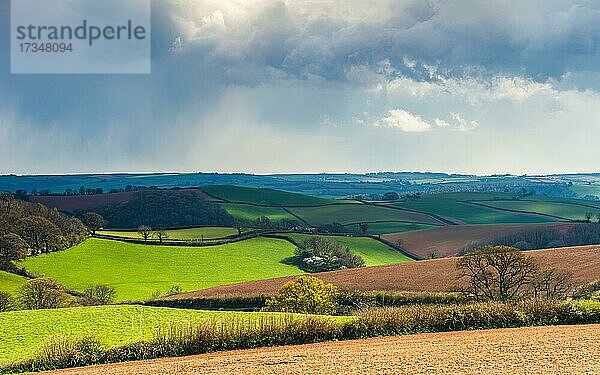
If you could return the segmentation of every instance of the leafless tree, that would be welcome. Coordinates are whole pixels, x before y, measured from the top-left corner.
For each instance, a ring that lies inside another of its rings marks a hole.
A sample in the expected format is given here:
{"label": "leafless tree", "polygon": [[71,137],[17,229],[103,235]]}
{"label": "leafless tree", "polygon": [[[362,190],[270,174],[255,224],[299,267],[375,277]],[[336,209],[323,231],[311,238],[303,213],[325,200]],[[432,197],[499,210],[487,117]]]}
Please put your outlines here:
{"label": "leafless tree", "polygon": [[483,249],[474,251],[462,257],[457,263],[457,269],[459,273],[459,279],[467,279],[469,287],[466,291],[471,294],[478,300],[508,300],[522,297],[526,291],[526,286],[534,280],[538,268],[533,258],[527,257],[518,249],[506,246],[488,246]]}
{"label": "leafless tree", "polygon": [[152,229],[148,226],[143,225],[138,228],[138,234],[140,234],[144,240],[144,241],[148,241],[152,234]]}
{"label": "leafless tree", "polygon": [[565,272],[554,269],[549,269],[538,272],[532,283],[532,293],[535,298],[560,299],[564,299],[572,289],[571,279],[572,275],[570,272]]}

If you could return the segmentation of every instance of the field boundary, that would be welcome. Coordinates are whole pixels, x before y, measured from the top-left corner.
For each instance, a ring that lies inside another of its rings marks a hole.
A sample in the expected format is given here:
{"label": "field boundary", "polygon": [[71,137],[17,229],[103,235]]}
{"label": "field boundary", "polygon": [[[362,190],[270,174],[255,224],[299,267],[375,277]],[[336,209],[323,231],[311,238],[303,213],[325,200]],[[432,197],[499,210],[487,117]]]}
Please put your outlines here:
{"label": "field boundary", "polygon": [[[498,202],[493,200],[486,201],[457,201],[459,202],[471,204],[478,206],[484,207],[490,209],[508,212],[520,214],[535,215],[543,217],[547,217],[567,222],[573,222],[573,220],[559,216],[555,215],[541,213],[537,212],[521,210],[516,210],[496,207],[484,204],[479,202]],[[532,202],[540,202],[538,201],[529,201]]]}
{"label": "field boundary", "polygon": [[[399,207],[386,204],[382,204],[365,201],[360,201],[365,204],[392,209],[397,210],[410,212],[423,214],[429,216],[442,223],[441,226],[456,225],[460,224],[455,223],[440,216],[429,212]],[[421,224],[436,225],[430,223],[416,223]]]}

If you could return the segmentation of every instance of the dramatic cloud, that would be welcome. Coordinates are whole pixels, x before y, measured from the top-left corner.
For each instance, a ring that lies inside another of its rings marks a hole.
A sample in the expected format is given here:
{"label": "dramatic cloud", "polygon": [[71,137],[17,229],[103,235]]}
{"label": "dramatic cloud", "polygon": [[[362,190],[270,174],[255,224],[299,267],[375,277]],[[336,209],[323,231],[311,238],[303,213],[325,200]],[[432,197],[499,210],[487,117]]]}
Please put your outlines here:
{"label": "dramatic cloud", "polygon": [[278,0],[155,0],[152,33],[153,56],[151,76],[11,76],[8,67],[9,0],[0,1],[0,173],[34,173],[131,170],[206,170],[262,172],[295,171],[303,172],[423,169],[481,173],[509,172],[526,173],[598,170],[588,151],[600,148],[600,66],[600,3],[590,0],[477,1],[463,0],[347,0],[342,7],[337,0],[284,1]]}

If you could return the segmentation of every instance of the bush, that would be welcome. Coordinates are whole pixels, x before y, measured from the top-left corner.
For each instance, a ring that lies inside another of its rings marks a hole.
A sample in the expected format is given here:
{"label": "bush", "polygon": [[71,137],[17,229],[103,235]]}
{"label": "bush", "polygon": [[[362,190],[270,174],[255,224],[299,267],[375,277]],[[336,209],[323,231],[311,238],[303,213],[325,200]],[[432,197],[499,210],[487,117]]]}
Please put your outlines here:
{"label": "bush", "polygon": [[352,253],[347,246],[338,243],[319,236],[310,236],[300,242],[296,250],[296,257],[298,258],[300,267],[309,272],[322,272],[350,268],[356,268],[365,266],[364,260],[359,256]]}
{"label": "bush", "polygon": [[116,297],[116,291],[112,288],[106,285],[101,284],[97,285],[91,286],[85,289],[81,298],[80,299],[80,303],[87,306],[100,305],[105,305],[113,303]]}
{"label": "bush", "polygon": [[54,280],[49,278],[35,278],[37,279],[30,280],[23,284],[19,290],[19,299],[24,308],[33,310],[40,309],[45,309],[65,307],[69,304],[69,296],[66,292],[63,286]]}
{"label": "bush", "polygon": [[321,280],[315,277],[301,276],[295,280],[287,283],[281,289],[278,295],[266,300],[265,311],[275,311],[314,314],[331,314],[335,313],[337,306],[336,302],[337,288],[331,284],[326,284]]}
{"label": "bush", "polygon": [[573,294],[573,298],[578,299],[591,299],[600,300],[600,280],[595,280],[595,281],[579,286],[574,290]]}
{"label": "bush", "polygon": [[10,294],[6,292],[0,291],[0,312],[4,312],[11,311],[15,309],[15,302],[13,298]]}

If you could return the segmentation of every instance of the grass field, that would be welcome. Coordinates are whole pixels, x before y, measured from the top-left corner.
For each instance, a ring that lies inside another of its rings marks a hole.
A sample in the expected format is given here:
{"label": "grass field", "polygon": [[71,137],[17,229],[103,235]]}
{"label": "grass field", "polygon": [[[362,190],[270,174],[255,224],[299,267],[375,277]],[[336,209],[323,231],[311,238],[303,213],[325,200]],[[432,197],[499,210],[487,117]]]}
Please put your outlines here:
{"label": "grass field", "polygon": [[24,359],[31,356],[38,346],[50,337],[58,335],[73,336],[90,336],[96,338],[108,347],[112,347],[128,343],[152,338],[157,329],[173,324],[204,321],[217,322],[237,319],[252,321],[266,316],[281,315],[274,313],[258,313],[224,312],[163,308],[129,305],[82,307],[46,310],[35,310],[0,313],[0,362]]}
{"label": "grass field", "polygon": [[[168,239],[179,240],[187,240],[204,238],[209,239],[220,238],[239,234],[235,228],[229,227],[199,227],[194,228],[171,230],[167,230]],[[136,231],[99,231],[98,234],[106,235],[129,238],[142,239],[143,237]]]}
{"label": "grass field", "polygon": [[263,205],[304,206],[312,206],[337,203],[344,203],[344,201],[338,201],[299,194],[270,189],[252,188],[233,186],[222,186],[216,185],[203,187],[202,190],[211,195],[230,202],[239,203],[247,203]]}
{"label": "grass field", "polygon": [[574,204],[543,201],[517,200],[519,201],[485,201],[480,203],[497,208],[522,211],[534,212],[561,217],[566,219],[577,220],[584,220],[586,212],[591,212],[595,215],[600,212],[600,208],[593,208]]}
{"label": "grass field", "polygon": [[552,219],[538,216],[506,212],[490,209],[483,207],[461,202],[471,200],[498,199],[498,198],[509,199],[512,195],[500,193],[450,193],[444,194],[425,195],[419,201],[413,201],[393,203],[392,205],[398,207],[411,209],[434,214],[459,224],[489,224],[512,223],[538,223],[552,221]]}
{"label": "grass field", "polygon": [[[363,291],[418,292],[424,291],[431,292],[445,292],[450,291],[460,285],[456,268],[457,257],[412,262],[355,269],[350,269],[314,274],[326,283],[330,283],[349,290]],[[555,269],[572,273],[572,282],[574,286],[597,280],[600,273],[600,245],[526,251],[526,255],[531,256],[536,260],[541,269]],[[233,285],[229,285],[183,294],[180,298],[185,298],[227,295],[239,295],[274,294],[291,278],[285,277],[277,279],[254,281]]]}
{"label": "grass field", "polygon": [[23,277],[8,273],[0,270],[0,291],[7,292],[12,294],[18,290],[18,288],[27,280]]}
{"label": "grass field", "polygon": [[[361,237],[327,236],[328,239],[333,240],[346,246],[354,253],[361,256],[364,260],[367,266],[373,266],[399,263],[413,260],[380,242],[371,238]],[[310,236],[309,235],[301,234],[284,234],[297,242],[298,242]]]}
{"label": "grass field", "polygon": [[235,218],[246,220],[255,220],[262,216],[266,216],[272,221],[277,221],[282,219],[297,220],[294,216],[290,214],[280,207],[269,207],[255,206],[244,204],[226,204],[220,204],[229,214]]}
{"label": "grass field", "polygon": [[342,224],[348,224],[360,222],[381,221],[402,221],[429,224],[435,224],[440,225],[442,223],[430,216],[422,213],[398,210],[386,207],[362,204],[363,205],[338,205],[318,207],[303,207],[291,208],[290,211],[307,221],[313,225],[321,225],[336,222]]}
{"label": "grass field", "polygon": [[156,290],[164,293],[174,285],[178,285],[185,290],[192,290],[233,283],[283,276],[303,274],[301,270],[292,265],[284,264],[283,260],[294,255],[295,246],[284,240],[256,238],[230,244],[206,247],[197,247],[142,245],[99,239],[89,239],[82,244],[65,251],[27,258],[19,264],[35,274],[54,278],[75,290],[82,290],[91,285],[98,284],[106,284],[115,288],[118,300],[137,300],[150,297]]}
{"label": "grass field", "polygon": [[[401,222],[386,221],[382,222],[372,222],[368,223],[368,227],[367,234],[386,234],[397,233],[422,230],[431,229],[438,227],[434,225],[420,224],[416,224]],[[353,225],[348,225],[348,228],[353,229],[359,231],[360,229],[358,223]]]}

